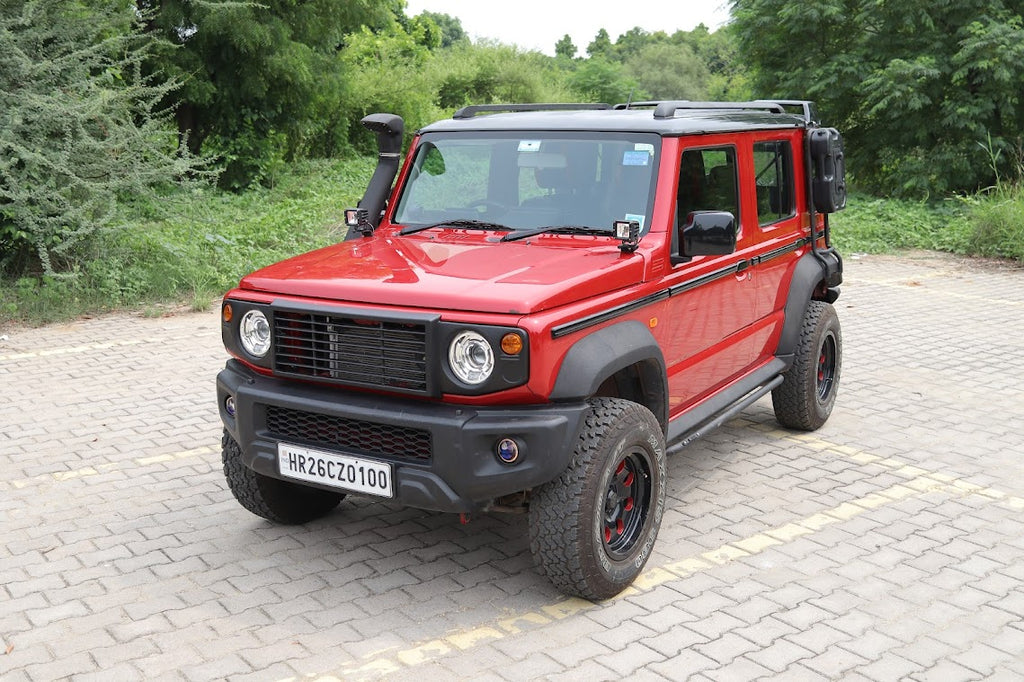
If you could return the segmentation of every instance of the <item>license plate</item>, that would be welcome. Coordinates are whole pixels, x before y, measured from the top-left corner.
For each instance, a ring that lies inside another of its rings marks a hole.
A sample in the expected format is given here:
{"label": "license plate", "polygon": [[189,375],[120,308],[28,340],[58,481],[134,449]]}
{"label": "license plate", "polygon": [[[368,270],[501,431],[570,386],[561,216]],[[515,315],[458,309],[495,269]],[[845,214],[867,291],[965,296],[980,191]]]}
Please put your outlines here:
{"label": "license plate", "polygon": [[293,445],[278,443],[279,469],[282,475],[293,479],[330,486],[348,491],[384,497],[393,497],[393,483],[392,468],[389,463],[330,453]]}

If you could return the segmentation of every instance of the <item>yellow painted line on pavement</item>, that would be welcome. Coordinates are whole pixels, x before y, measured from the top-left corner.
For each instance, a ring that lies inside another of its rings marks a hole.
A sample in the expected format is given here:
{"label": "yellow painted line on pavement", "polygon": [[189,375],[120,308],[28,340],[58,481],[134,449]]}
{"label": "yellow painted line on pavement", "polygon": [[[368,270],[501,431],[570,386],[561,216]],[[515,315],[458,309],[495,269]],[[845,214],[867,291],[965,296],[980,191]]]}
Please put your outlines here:
{"label": "yellow painted line on pavement", "polygon": [[766,433],[775,438],[801,444],[815,450],[833,452],[860,464],[876,466],[910,479],[904,485],[918,488],[923,492],[927,490],[937,490],[958,496],[975,495],[988,498],[1004,506],[1017,510],[1024,510],[1024,497],[1016,496],[994,488],[971,483],[962,479],[942,472],[930,471],[894,457],[881,457],[859,449],[832,443],[814,434],[797,434],[780,429],[770,429]]}
{"label": "yellow painted line on pavement", "polygon": [[[929,471],[895,458],[880,457],[853,447],[833,443],[812,434],[798,434],[773,428],[770,433],[774,437],[799,443],[815,450],[837,454],[861,464],[878,466],[906,477],[904,481],[801,519],[725,544],[706,552],[645,570],[630,587],[606,603],[619,601],[654,589],[667,583],[759,554],[773,547],[784,545],[832,526],[850,521],[860,515],[919,495],[938,492],[956,497],[978,495],[1014,509],[1024,509],[1024,499],[993,488],[977,485],[943,473]],[[370,679],[421,665],[445,656],[509,637],[531,628],[539,628],[588,610],[601,608],[585,600],[570,598],[524,613],[504,614],[495,621],[411,645],[407,648],[368,655],[343,667],[335,673],[324,675],[311,674],[302,678],[319,682]]]}
{"label": "yellow painted line on pavement", "polygon": [[1024,306],[1024,301],[994,298],[990,296],[963,293],[959,292],[933,288],[923,285],[922,282],[929,279],[934,280],[944,275],[948,276],[953,273],[941,272],[907,278],[884,280],[876,280],[861,278],[851,279],[851,283],[855,282],[903,290],[908,290],[964,300],[977,301],[997,305],[1007,305],[1017,307]]}
{"label": "yellow painted line on pavement", "polygon": [[[11,481],[9,485],[15,489],[22,489],[35,485],[60,482],[97,476],[124,468],[125,462],[109,462],[73,470],[59,471],[27,478]],[[134,458],[128,461],[136,465],[145,466],[155,464],[181,461],[216,453],[216,449],[210,446],[203,446],[173,453]]]}
{"label": "yellow painted line on pavement", "polygon": [[66,347],[14,353],[0,355],[0,362],[68,355],[131,346],[148,343],[159,343],[159,340],[150,338],[131,339]]}
{"label": "yellow painted line on pavement", "polygon": [[[737,560],[755,556],[772,547],[782,545],[830,526],[846,522],[861,514],[920,494],[922,486],[899,484],[794,522],[725,544],[706,552],[645,570],[629,588],[600,606],[575,597],[542,606],[533,611],[502,616],[493,622],[462,630],[453,631],[441,637],[414,644],[404,649],[375,654],[353,662],[330,674],[308,676],[304,678],[324,682],[370,679],[427,663],[450,654],[468,650],[484,644],[501,640],[530,628],[540,628],[560,620],[650,591],[660,586]],[[913,483],[921,483],[926,490],[940,489],[946,485],[937,481],[912,479]]]}

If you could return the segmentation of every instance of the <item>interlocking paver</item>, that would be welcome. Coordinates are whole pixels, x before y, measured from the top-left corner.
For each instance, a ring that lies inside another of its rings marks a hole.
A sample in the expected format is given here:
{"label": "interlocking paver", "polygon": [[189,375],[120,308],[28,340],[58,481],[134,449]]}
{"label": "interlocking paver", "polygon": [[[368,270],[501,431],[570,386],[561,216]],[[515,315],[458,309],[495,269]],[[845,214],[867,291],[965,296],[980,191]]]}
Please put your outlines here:
{"label": "interlocking paver", "polygon": [[321,675],[341,679],[557,679],[828,680],[1020,679],[1024,674],[1024,405],[1024,336],[1014,333],[1024,312],[1024,271],[929,255],[849,258],[840,309],[846,349],[839,403],[829,423],[812,435],[779,430],[767,399],[669,459],[668,504],[660,539],[639,588],[599,606],[564,600],[532,569],[523,516],[481,515],[464,528],[451,516],[348,498],[331,517],[301,527],[277,527],[253,517],[234,503],[221,478],[212,380],[223,359],[216,311],[152,319],[118,314],[37,329],[9,329],[0,345],[0,385],[19,389],[0,393],[0,678],[5,680],[96,679],[199,679],[280,680]]}

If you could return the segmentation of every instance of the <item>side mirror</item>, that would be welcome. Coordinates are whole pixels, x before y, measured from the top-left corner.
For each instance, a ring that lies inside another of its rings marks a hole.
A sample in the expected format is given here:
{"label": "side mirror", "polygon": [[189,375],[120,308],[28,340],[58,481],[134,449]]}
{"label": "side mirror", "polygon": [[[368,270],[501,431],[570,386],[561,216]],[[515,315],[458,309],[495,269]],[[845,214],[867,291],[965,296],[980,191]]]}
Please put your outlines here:
{"label": "side mirror", "polygon": [[819,128],[809,132],[809,144],[813,170],[812,199],[816,211],[823,213],[833,213],[844,209],[846,205],[847,193],[845,178],[845,158],[842,137],[835,128]]}
{"label": "side mirror", "polygon": [[736,220],[732,213],[713,211],[697,211],[690,214],[686,223],[677,227],[676,240],[678,252],[673,254],[672,260],[673,264],[685,262],[691,257],[709,255],[728,255],[736,250],[737,231]]}

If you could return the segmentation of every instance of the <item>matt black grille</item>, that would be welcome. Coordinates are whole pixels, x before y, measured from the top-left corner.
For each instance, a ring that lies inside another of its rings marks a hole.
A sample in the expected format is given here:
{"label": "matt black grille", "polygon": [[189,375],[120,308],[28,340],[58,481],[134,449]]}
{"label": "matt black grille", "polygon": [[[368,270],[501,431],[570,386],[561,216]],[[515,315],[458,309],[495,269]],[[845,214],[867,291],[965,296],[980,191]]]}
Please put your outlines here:
{"label": "matt black grille", "polygon": [[359,452],[363,454],[426,462],[431,461],[432,441],[430,432],[413,428],[394,426],[313,413],[276,406],[267,406],[267,428],[274,437],[292,442],[313,444]]}
{"label": "matt black grille", "polygon": [[426,329],[425,324],[350,318],[343,316],[282,311],[275,311],[275,369],[278,373],[302,376],[357,386],[376,387],[422,394],[428,393],[426,354]]}

